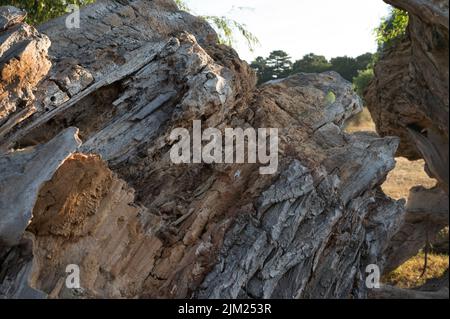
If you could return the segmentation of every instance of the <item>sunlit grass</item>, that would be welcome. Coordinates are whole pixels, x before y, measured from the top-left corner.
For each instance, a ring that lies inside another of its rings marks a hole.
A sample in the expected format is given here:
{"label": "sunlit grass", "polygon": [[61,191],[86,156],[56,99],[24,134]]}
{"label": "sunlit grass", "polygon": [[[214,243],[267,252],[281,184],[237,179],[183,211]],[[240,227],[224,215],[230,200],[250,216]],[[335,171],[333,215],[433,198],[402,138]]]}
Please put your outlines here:
{"label": "sunlit grass", "polygon": [[386,276],[382,282],[402,288],[414,288],[422,285],[429,279],[441,277],[449,266],[449,255],[429,254],[428,259],[428,264],[426,273],[421,277],[423,271],[425,258],[424,253],[420,253]]}

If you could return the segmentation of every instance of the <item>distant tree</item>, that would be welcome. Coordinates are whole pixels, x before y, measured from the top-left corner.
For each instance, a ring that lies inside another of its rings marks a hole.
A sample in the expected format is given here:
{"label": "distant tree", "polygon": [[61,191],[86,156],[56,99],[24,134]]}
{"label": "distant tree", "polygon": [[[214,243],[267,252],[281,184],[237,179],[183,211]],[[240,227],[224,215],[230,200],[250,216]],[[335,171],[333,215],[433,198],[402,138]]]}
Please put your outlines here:
{"label": "distant tree", "polygon": [[289,76],[292,72],[292,62],[290,56],[285,52],[281,50],[271,51],[270,56],[266,59],[266,63],[272,74],[272,78],[276,79],[283,78]]}
{"label": "distant tree", "polygon": [[0,0],[0,5],[11,5],[16,7],[27,11],[27,22],[34,25],[37,25],[67,13],[67,8],[69,4],[75,4],[81,6],[89,4],[95,2],[95,0]]}
{"label": "distant tree", "polygon": [[[319,73],[327,71],[334,71],[338,73],[347,80],[351,82],[358,77],[360,73],[372,67],[375,55],[370,53],[366,53],[355,58],[345,56],[333,58],[329,61],[323,56],[312,53],[305,55],[302,59],[298,60],[294,63],[292,63],[288,54],[281,50],[277,50],[270,53],[269,58],[258,57],[251,63],[251,67],[255,70],[258,76],[259,83],[263,83],[276,78],[281,78],[301,72],[306,73]],[[369,74],[365,73],[361,76]]]}
{"label": "distant tree", "polygon": [[258,80],[258,84],[264,83],[273,79],[274,78],[272,69],[267,65],[267,63],[266,59],[260,56],[259,56],[250,65],[256,72]]}
{"label": "distant tree", "polygon": [[331,69],[332,66],[327,59],[323,56],[314,54],[315,53],[311,53],[306,55],[301,59],[296,61],[293,65],[293,73],[301,73],[299,72],[308,73],[320,73]]}
{"label": "distant tree", "polygon": [[373,64],[374,56],[374,54],[369,52],[364,54],[363,54],[355,58],[356,62],[356,66],[359,72],[360,71],[367,69],[368,67],[369,66]]}
{"label": "distant tree", "polygon": [[372,67],[366,68],[368,69],[358,71],[358,75],[353,79],[353,85],[355,90],[359,96],[363,97],[366,89],[374,77],[374,72]]}
{"label": "distant tree", "polygon": [[343,56],[341,57],[337,57],[330,60],[332,66],[332,70],[337,72],[338,73],[344,78],[349,81],[352,81],[355,76],[357,76],[358,72],[358,66],[355,58],[352,58],[347,56]]}

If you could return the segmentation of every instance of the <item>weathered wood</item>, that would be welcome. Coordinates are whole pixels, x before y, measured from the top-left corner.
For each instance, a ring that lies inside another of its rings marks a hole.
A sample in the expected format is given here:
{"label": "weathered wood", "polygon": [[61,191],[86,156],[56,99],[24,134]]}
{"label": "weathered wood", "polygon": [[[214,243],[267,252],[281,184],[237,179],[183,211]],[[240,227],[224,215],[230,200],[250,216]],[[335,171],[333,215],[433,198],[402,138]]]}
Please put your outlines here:
{"label": "weathered wood", "polygon": [[3,144],[3,137],[17,125],[27,119],[37,110],[33,104],[35,98],[33,91],[49,70],[50,64],[47,54],[50,43],[48,38],[38,33],[34,28],[22,23],[26,14],[12,7],[2,7],[0,14],[0,116],[0,145]]}
{"label": "weathered wood", "polygon": [[434,278],[429,280],[423,285],[414,289],[403,289],[387,285],[383,285],[378,289],[374,289],[369,292],[369,297],[375,299],[449,299],[449,275],[448,270],[439,278]]}
{"label": "weathered wood", "polygon": [[[82,10],[82,29],[66,30],[63,18],[51,21],[38,29],[51,39],[52,68],[35,89],[35,114],[9,130],[4,139],[11,150],[1,158],[9,158],[2,172],[11,172],[22,162],[19,147],[28,146],[36,151],[54,149],[67,126],[77,126],[82,144],[72,156],[60,158],[57,168],[53,164],[57,157],[47,151],[38,163],[31,161],[26,168],[28,173],[5,186],[10,194],[30,180],[36,185],[28,195],[32,215],[26,214],[28,227],[19,229],[24,236],[0,253],[0,294],[6,297],[22,297],[29,294],[53,298],[122,297],[223,298],[365,298],[369,292],[365,284],[365,268],[376,263],[382,271],[388,262],[385,254],[404,219],[404,202],[391,200],[381,192],[380,186],[393,166],[399,139],[366,133],[346,134],[342,129],[346,120],[361,110],[362,106],[351,85],[336,73],[300,74],[256,88],[255,74],[231,49],[217,43],[217,36],[206,22],[178,10],[171,0],[146,1],[142,0],[124,1],[101,0]],[[196,164],[176,165],[169,159],[172,129],[182,127],[192,130],[192,120],[202,120],[203,127],[277,128],[279,132],[279,169],[275,175],[259,175],[259,164]],[[72,290],[64,287],[65,267],[74,263],[80,266],[82,290]],[[13,214],[20,217],[27,211],[14,205],[7,196],[4,202],[17,210]],[[20,264],[17,260],[20,254],[27,257]]]}
{"label": "weathered wood", "polygon": [[408,289],[404,289],[386,285],[378,289],[374,289],[371,293],[371,298],[374,299],[449,299],[449,291],[447,287],[439,291],[423,291]]}
{"label": "weathered wood", "polygon": [[10,6],[4,6],[0,8],[0,31],[3,31],[9,28],[10,26],[23,22],[26,16],[26,12],[23,11],[17,8]]}
{"label": "weathered wood", "polygon": [[365,94],[365,98],[377,127],[377,131],[383,136],[401,136],[401,143],[399,149],[399,155],[414,159],[423,158],[426,162],[429,174],[440,181],[440,185],[448,194],[449,132],[449,98],[448,94],[449,86],[449,29],[448,18],[449,6],[448,1],[438,0],[386,0],[386,2],[409,12],[409,23],[406,36],[384,52],[375,67],[375,77]]}
{"label": "weathered wood", "polygon": [[425,169],[430,176],[438,180],[438,188],[427,190],[419,187],[412,190],[408,205],[405,224],[396,236],[388,253],[389,262],[385,271],[391,271],[426,245],[427,242],[432,243],[440,230],[448,224],[449,158],[449,113],[449,67],[448,63],[449,47],[448,1],[434,0],[385,0],[388,3],[409,12],[409,23],[406,36],[385,50],[375,67],[375,77],[366,92],[365,97],[379,133],[383,136],[397,135],[401,138],[398,154],[413,159],[423,158],[426,162]]}
{"label": "weathered wood", "polygon": [[11,154],[0,156],[0,191],[0,245],[9,247],[18,244],[22,236],[32,217],[32,211],[40,188],[42,184],[50,179],[58,168],[61,163],[72,153],[78,148],[80,142],[76,136],[77,128],[72,128],[63,132],[48,144],[31,149],[15,152]]}
{"label": "weathered wood", "polygon": [[42,115],[19,130],[0,146],[0,148],[7,149],[15,142],[19,140],[36,128],[47,122],[59,114],[66,111],[84,98],[88,96],[92,93],[108,85],[110,85],[127,77],[138,71],[153,60],[158,52],[158,46],[155,51],[155,43],[148,46],[144,46],[142,49],[136,50],[134,59],[127,63],[121,66],[116,70],[101,78],[88,87],[72,97],[66,102],[62,104],[50,111]]}

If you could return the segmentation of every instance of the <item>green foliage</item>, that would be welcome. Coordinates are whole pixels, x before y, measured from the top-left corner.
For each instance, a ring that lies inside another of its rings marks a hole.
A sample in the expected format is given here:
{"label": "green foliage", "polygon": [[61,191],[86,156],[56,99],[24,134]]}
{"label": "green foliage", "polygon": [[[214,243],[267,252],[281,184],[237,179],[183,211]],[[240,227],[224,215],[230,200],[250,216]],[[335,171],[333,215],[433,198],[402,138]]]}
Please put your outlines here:
{"label": "green foliage", "polygon": [[379,27],[375,29],[376,36],[379,48],[379,52],[388,47],[389,47],[399,39],[401,39],[406,33],[407,28],[409,21],[409,17],[407,12],[393,7],[390,14],[387,18],[383,19]]}
{"label": "green foliage", "polygon": [[182,10],[188,12],[190,11],[189,7],[187,6],[183,0],[175,0],[175,2],[180,10]]}
{"label": "green foliage", "polygon": [[26,10],[28,14],[27,18],[27,22],[33,25],[37,25],[67,13],[67,8],[69,4],[75,4],[81,6],[89,4],[95,2],[95,0],[0,0],[0,6],[7,5],[11,5],[16,7],[22,9]]}
{"label": "green foliage", "polygon": [[301,59],[296,61],[293,65],[293,73],[320,73],[331,69],[332,66],[327,59],[323,56],[317,55],[311,53],[306,55]]}
{"label": "green foliage", "polygon": [[295,61],[293,68],[293,73],[297,73],[301,72],[308,73],[318,73],[331,70],[337,72],[346,79],[350,81],[357,76],[359,71],[364,70],[372,63],[374,56],[372,53],[366,53],[355,58],[353,58],[346,56],[333,58],[329,62],[324,56],[316,55],[311,53],[306,55],[302,59]]}
{"label": "green foliage", "polygon": [[306,73],[320,73],[326,71],[333,71],[337,72],[343,77],[350,82],[359,75],[360,72],[372,67],[375,56],[370,53],[366,53],[355,58],[345,56],[333,58],[329,61],[323,56],[318,55],[311,53],[304,56],[303,58],[292,63],[287,53],[283,51],[278,50],[272,52],[268,58],[259,57],[251,63],[251,67],[256,70],[258,77],[259,83],[263,83],[272,79],[284,77],[301,72]]}
{"label": "green foliage", "polygon": [[[298,73],[320,73],[326,71],[334,71],[339,73],[347,80],[353,83],[354,90],[362,97],[366,88],[374,77],[373,67],[375,59],[377,59],[377,54],[366,53],[355,58],[345,56],[333,58],[329,61],[323,56],[317,55],[312,53],[305,55],[302,59],[298,60],[294,63],[291,62],[288,54],[283,51],[274,51],[266,58],[258,57],[251,63],[251,67],[256,71],[258,79],[258,83],[261,84],[271,80],[286,77]],[[333,95],[329,94],[327,100],[333,101]]]}
{"label": "green foliage", "polygon": [[292,68],[292,64],[290,56],[285,52],[281,50],[277,50],[271,52],[269,56],[266,60],[267,65],[272,72],[274,79],[282,78],[288,76],[291,72]]}
{"label": "green foliage", "polygon": [[374,73],[373,68],[370,67],[366,69],[358,72],[358,74],[353,80],[353,82],[354,88],[358,95],[362,97],[364,96],[364,92],[374,77]]}
{"label": "green foliage", "polygon": [[[245,39],[250,50],[253,51],[255,47],[259,44],[259,41],[255,35],[248,30],[246,25],[225,16],[213,16],[207,15],[202,17],[216,28],[219,38],[220,42],[229,46],[232,46],[236,42],[234,37],[236,33],[240,35]],[[191,12],[190,8],[187,5],[184,0],[174,0],[180,9],[187,12]]]}
{"label": "green foliage", "polygon": [[336,99],[336,96],[334,92],[330,91],[329,91],[326,96],[325,99],[325,103],[326,105],[330,105],[334,103],[335,103]]}
{"label": "green foliage", "polygon": [[[379,26],[375,31],[378,44],[378,52],[375,54],[371,54],[363,55],[357,58],[356,57],[357,67],[357,75],[353,77],[353,85],[355,90],[359,96],[364,97],[364,92],[374,77],[374,66],[380,55],[385,49],[390,47],[400,39],[405,36],[409,21],[409,17],[407,12],[393,7],[389,16],[383,19]],[[365,65],[365,69],[361,67]]]}
{"label": "green foliage", "polygon": [[270,53],[269,57],[265,58],[261,57],[257,57],[251,64],[251,67],[256,71],[258,78],[258,83],[263,83],[275,79],[283,78],[288,76],[292,74],[292,69],[293,65],[290,57],[287,53],[281,50],[277,50]]}
{"label": "green foliage", "polygon": [[[352,81],[354,77],[358,75],[358,70],[362,67],[357,63],[356,59],[346,56],[342,56],[344,57],[340,57],[332,58],[330,61],[332,65],[332,70],[337,72],[343,77],[349,81]],[[366,65],[365,64],[364,68],[368,66]]]}
{"label": "green foliage", "polygon": [[247,29],[246,25],[238,22],[225,16],[203,16],[203,18],[213,25],[218,33],[219,38],[220,42],[229,46],[234,46],[232,45],[236,42],[233,36],[237,33],[241,35],[245,39],[250,50],[253,51],[255,47],[260,43],[256,36]]}
{"label": "green foliage", "polygon": [[390,46],[405,35],[409,19],[407,12],[393,8],[389,16],[382,21],[379,27],[375,30],[379,47],[378,52],[374,54],[367,53],[354,58],[346,56],[336,57],[328,61],[325,57],[311,53],[306,55],[301,59],[294,62],[288,71],[285,67],[281,72],[275,70],[270,63],[271,56],[267,58],[259,57],[251,63],[251,67],[255,69],[258,76],[259,83],[263,83],[272,79],[291,75],[299,72],[310,73],[318,73],[326,71],[336,71],[344,78],[353,83],[355,91],[362,97],[365,90],[373,78],[374,74],[373,68],[383,50]]}
{"label": "green foliage", "polygon": [[368,66],[372,66],[376,55],[368,52],[357,57],[356,56],[355,62],[356,60],[356,68],[359,70],[363,70],[367,68]]}
{"label": "green foliage", "polygon": [[[359,96],[364,97],[364,93],[367,88],[374,77],[374,67],[380,55],[385,49],[390,47],[405,36],[409,20],[408,12],[393,7],[389,16],[383,19],[380,24],[375,30],[378,46],[378,53],[363,55],[357,58],[357,75],[353,77],[353,85],[355,90]],[[365,65],[365,69],[361,67]]]}
{"label": "green foliage", "polygon": [[273,79],[273,73],[272,71],[267,64],[267,63],[266,59],[260,56],[259,56],[252,62],[250,66],[255,70],[257,75],[258,81],[259,84],[264,83]]}

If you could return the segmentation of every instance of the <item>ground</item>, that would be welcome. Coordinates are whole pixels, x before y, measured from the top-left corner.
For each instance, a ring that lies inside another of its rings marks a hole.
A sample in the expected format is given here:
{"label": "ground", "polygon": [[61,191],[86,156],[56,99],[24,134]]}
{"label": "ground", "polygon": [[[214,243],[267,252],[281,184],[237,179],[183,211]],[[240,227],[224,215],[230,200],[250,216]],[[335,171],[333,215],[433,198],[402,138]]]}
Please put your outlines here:
{"label": "ground", "polygon": [[395,199],[408,199],[409,189],[417,185],[421,185],[427,188],[430,188],[436,185],[436,180],[429,178],[424,169],[424,160],[412,161],[402,157],[396,158],[396,168],[389,174],[387,179],[382,188],[387,195]]}

